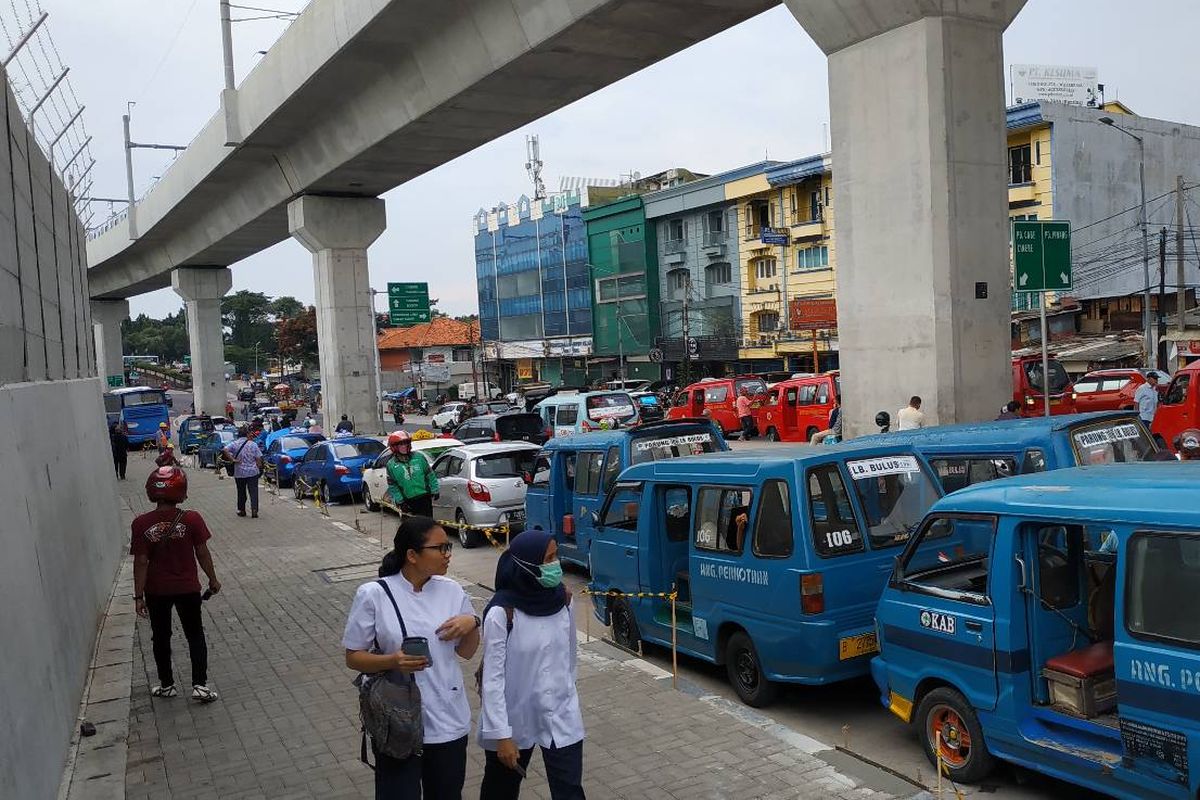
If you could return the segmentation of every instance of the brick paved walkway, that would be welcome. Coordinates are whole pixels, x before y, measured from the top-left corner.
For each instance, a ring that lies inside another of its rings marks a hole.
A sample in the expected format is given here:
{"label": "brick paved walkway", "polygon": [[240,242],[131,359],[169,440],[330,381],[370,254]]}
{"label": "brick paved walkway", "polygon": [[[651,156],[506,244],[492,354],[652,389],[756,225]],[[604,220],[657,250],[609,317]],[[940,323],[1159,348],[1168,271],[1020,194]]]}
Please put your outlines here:
{"label": "brick paved walkway", "polygon": [[[353,592],[361,581],[372,577],[380,555],[377,540],[336,526],[293,501],[264,498],[263,515],[258,521],[233,517],[233,482],[192,470],[189,506],[202,511],[214,533],[211,547],[224,591],[205,605],[205,621],[210,653],[210,682],[221,694],[220,702],[200,706],[183,697],[151,700],[147,690],[156,682],[147,623],[139,619],[134,644],[126,797],[196,799],[364,798],[373,796],[373,774],[358,761],[359,736],[352,673],[344,667],[340,636]],[[578,681],[586,728],[585,787],[592,798],[881,798],[893,796],[861,786],[807,749],[682,691],[607,645],[595,641],[581,648]],[[522,797],[547,798],[543,768],[535,756]],[[177,625],[173,642],[178,684],[190,684],[185,641]],[[466,797],[477,796],[483,761],[479,747],[470,746]],[[121,487],[133,513],[147,508],[137,480]],[[487,593],[476,587],[473,592],[481,608]]]}

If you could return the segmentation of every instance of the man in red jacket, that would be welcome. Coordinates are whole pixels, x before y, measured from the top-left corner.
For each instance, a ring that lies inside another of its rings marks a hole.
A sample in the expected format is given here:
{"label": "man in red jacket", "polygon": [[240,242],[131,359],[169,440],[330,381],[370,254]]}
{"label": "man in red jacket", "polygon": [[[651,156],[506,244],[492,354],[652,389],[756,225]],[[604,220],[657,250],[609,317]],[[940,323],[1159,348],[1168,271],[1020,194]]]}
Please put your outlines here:
{"label": "man in red jacket", "polygon": [[207,686],[207,648],[201,617],[201,589],[197,569],[197,561],[209,579],[209,595],[219,592],[221,587],[206,543],[211,534],[199,512],[177,508],[187,498],[187,478],[183,470],[175,466],[161,466],[151,473],[146,483],[147,497],[157,508],[137,517],[132,524],[131,552],[134,557],[134,598],[137,615],[150,618],[153,653],[160,683],[151,690],[152,696],[168,698],[177,696],[171,662],[172,608],[176,611],[189,646],[194,700],[205,703],[217,700],[218,694]]}

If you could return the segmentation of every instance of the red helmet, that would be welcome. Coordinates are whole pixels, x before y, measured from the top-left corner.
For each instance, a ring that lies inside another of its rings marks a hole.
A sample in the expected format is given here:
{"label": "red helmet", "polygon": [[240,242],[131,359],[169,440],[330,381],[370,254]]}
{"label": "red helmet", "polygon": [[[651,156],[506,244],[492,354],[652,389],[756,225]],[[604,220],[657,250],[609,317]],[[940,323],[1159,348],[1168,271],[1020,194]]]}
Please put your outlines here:
{"label": "red helmet", "polygon": [[146,491],[149,501],[153,503],[179,503],[185,500],[187,496],[187,478],[183,470],[174,466],[163,466],[158,468],[149,475],[146,482]]}
{"label": "red helmet", "polygon": [[390,433],[387,440],[388,447],[398,446],[403,443],[411,444],[412,438],[410,433],[403,430]]}

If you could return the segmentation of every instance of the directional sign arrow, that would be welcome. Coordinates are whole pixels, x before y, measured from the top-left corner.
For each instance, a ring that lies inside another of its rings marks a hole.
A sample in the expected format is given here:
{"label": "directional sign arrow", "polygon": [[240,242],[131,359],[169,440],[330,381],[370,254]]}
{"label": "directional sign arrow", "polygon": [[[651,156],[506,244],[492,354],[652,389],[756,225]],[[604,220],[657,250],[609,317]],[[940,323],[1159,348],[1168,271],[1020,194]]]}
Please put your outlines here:
{"label": "directional sign arrow", "polygon": [[1028,273],[1021,273],[1019,280],[1019,286],[1024,287],[1028,281]]}
{"label": "directional sign arrow", "polygon": [[1064,272],[1060,272],[1060,279],[1063,285],[1067,285],[1070,283],[1070,279],[1068,275]]}

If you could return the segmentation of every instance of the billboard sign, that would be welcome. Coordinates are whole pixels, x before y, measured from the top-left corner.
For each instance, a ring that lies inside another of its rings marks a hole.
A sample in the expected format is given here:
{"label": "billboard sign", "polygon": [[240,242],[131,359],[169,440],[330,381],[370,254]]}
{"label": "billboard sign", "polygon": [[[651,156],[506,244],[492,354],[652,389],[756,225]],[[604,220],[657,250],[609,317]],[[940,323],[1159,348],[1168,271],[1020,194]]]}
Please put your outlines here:
{"label": "billboard sign", "polygon": [[788,242],[788,234],[785,230],[772,228],[764,226],[760,231],[760,243],[767,245],[786,245]]}
{"label": "billboard sign", "polygon": [[1062,66],[1026,64],[1013,64],[1010,68],[1010,75],[1013,103],[1018,104],[1040,101],[1056,102],[1076,106],[1100,107],[1096,67]]}
{"label": "billboard sign", "polygon": [[790,329],[802,330],[809,329],[829,329],[837,327],[837,315],[836,298],[796,298],[791,300],[789,305]]}

